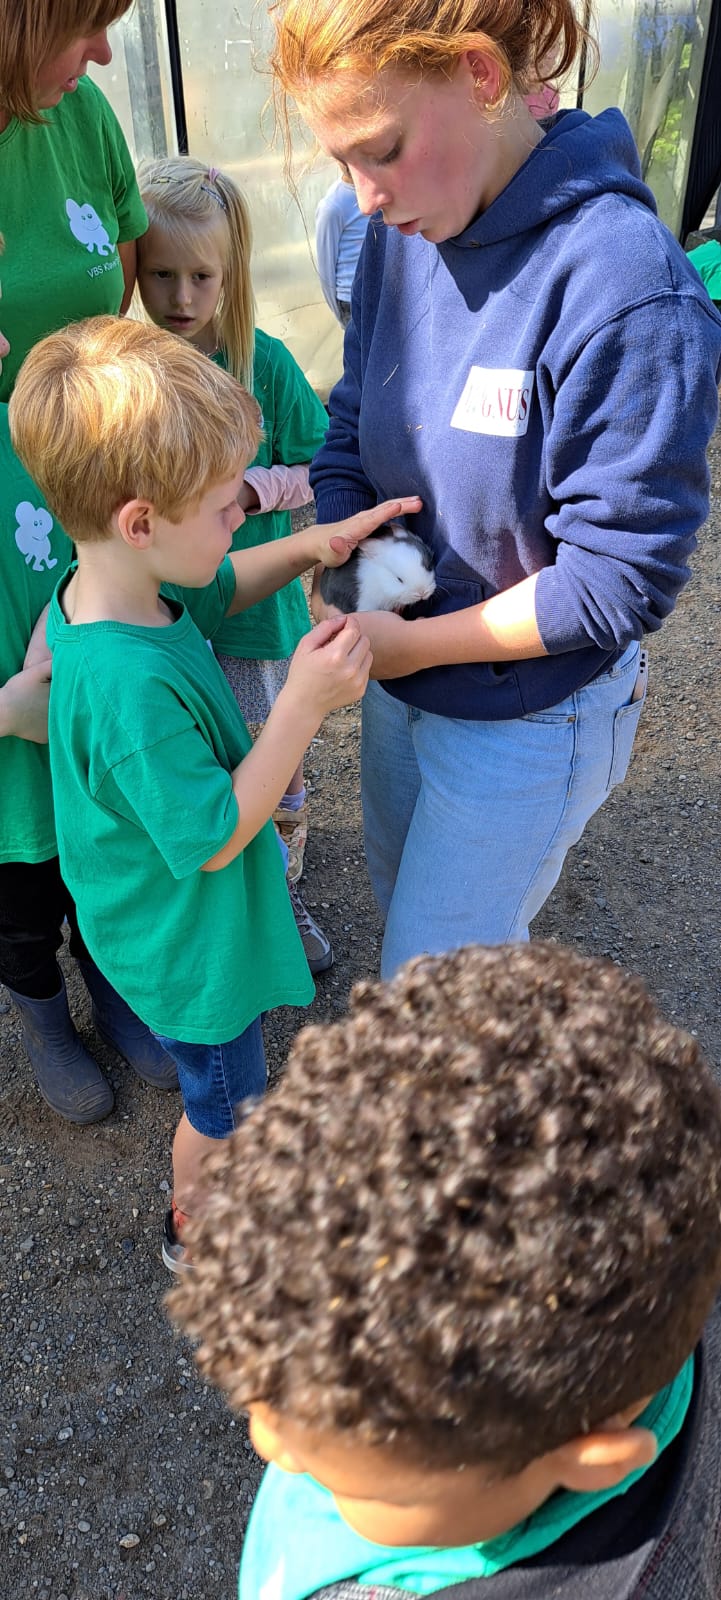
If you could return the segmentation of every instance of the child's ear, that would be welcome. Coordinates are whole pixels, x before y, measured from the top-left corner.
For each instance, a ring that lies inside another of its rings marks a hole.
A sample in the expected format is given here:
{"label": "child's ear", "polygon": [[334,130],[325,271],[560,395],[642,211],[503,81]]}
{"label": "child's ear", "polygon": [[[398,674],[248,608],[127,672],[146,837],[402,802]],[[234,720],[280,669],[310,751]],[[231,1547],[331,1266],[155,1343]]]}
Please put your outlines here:
{"label": "child's ear", "polygon": [[617,1427],[610,1427],[573,1439],[552,1454],[560,1486],[578,1492],[597,1492],[615,1487],[632,1473],[648,1466],[654,1461],[657,1453],[657,1439],[651,1431],[642,1427],[624,1426],[620,1422]]}
{"label": "child's ear", "polygon": [[123,503],[116,511],[115,518],[120,535],[130,547],[140,550],[146,549],[152,543],[154,522],[154,508],[151,502],[137,498]]}
{"label": "child's ear", "polygon": [[290,1449],[283,1442],[279,1428],[276,1424],[272,1410],[265,1406],[260,1405],[249,1408],[249,1432],[252,1443],[257,1453],[265,1459],[291,1474],[301,1474],[303,1470]]}

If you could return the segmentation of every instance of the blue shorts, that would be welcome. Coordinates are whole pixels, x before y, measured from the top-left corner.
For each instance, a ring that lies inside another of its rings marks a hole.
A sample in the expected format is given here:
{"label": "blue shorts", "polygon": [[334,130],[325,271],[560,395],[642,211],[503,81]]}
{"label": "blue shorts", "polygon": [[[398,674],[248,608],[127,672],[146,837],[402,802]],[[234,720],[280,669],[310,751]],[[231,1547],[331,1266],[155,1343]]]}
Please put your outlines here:
{"label": "blue shorts", "polygon": [[222,1139],[229,1136],[238,1125],[250,1102],[264,1096],[267,1080],[266,1063],[260,1017],[256,1018],[241,1035],[226,1043],[211,1045],[181,1042],[159,1035],[155,1035],[176,1063],[185,1112],[189,1122],[196,1131],[210,1138]]}

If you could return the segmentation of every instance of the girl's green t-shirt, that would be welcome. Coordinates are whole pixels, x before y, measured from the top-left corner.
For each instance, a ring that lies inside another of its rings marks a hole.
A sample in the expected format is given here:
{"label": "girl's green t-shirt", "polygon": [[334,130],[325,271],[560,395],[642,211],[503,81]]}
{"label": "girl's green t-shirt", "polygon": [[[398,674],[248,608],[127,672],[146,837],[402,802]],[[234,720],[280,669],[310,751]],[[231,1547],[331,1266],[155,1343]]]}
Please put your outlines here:
{"label": "girl's green t-shirt", "polygon": [[[254,359],[253,392],[263,415],[264,437],[252,466],[269,467],[276,464],[292,466],[309,462],[323,443],[328,424],[327,413],[296,362],[283,343],[256,328]],[[213,642],[218,653],[251,660],[281,660],[290,656],[301,638],[311,629],[308,609],[301,581],[296,579],[246,612],[226,620]],[[292,531],[289,511],[272,511],[249,517],[233,537],[233,550],[242,549],[287,536]],[[222,350],[213,358],[219,365],[226,366]]]}
{"label": "girl's green t-shirt", "polygon": [[[0,404],[0,578],[3,606],[0,630],[0,684],[22,669],[25,654],[35,623],[72,558],[72,543],[50,513],[35,483],[30,479],[11,447],[6,404]],[[48,747],[13,736],[0,738],[0,862],[41,862],[57,854]]]}
{"label": "girl's green t-shirt", "polygon": [[42,124],[23,123],[14,118],[0,135],[0,228],[6,244],[0,267],[1,288],[0,327],[11,345],[0,376],[0,401],[9,399],[20,365],[30,349],[47,334],[91,315],[119,312],[125,285],[117,245],[139,237],[148,226],[128,148],[118,121],[98,87],[87,77],[81,78],[74,93],[66,93],[56,107],[44,112]]}
{"label": "girl's green t-shirt", "polygon": [[76,903],[81,933],[98,966],[135,1012],[156,1032],[183,1041],[213,1045],[237,1037],[262,1012],[283,1004],[306,1005],[315,991],[292,913],[277,836],[270,820],[235,859],[218,872],[203,872],[202,865],[228,842],[239,816],[230,774],[251,748],[250,735],[209,644],[235,592],[235,575],[227,558],[213,584],[193,595],[193,620],[177,589],[163,586],[177,616],[167,628],[147,628],[111,621],[75,626],[67,624],[56,592],[47,629],[54,660],[48,725],[61,871]]}

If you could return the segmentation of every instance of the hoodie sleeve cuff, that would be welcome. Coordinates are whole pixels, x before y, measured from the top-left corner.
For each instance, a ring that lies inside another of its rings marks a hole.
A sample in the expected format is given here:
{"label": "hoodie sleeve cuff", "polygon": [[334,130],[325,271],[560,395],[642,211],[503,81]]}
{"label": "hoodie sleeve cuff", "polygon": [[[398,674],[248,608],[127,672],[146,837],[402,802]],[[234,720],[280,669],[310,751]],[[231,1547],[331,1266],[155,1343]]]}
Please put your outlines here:
{"label": "hoodie sleeve cuff", "polygon": [[371,507],[377,503],[374,497],[365,493],[360,489],[350,489],[334,490],[324,493],[319,486],[316,490],[316,520],[319,525],[343,520]]}
{"label": "hoodie sleeve cuff", "polygon": [[570,604],[568,595],[564,593],[566,586],[555,566],[541,568],[538,574],[535,591],[536,622],[543,646],[549,656],[589,647],[598,642],[589,632]]}

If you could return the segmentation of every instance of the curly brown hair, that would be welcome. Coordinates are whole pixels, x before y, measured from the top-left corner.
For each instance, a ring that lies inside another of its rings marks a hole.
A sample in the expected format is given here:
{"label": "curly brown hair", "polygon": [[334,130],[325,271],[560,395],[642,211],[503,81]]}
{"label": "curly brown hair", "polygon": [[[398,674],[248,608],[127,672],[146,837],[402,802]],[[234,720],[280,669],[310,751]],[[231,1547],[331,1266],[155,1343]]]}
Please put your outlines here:
{"label": "curly brown hair", "polygon": [[387,1444],[438,1467],[487,1462],[508,1474],[655,1392],[672,1379],[697,1342],[721,1278],[721,1097],[693,1039],[663,1019],[638,978],[550,943],[415,958],[390,983],[357,985],[347,1019],[332,1026],[308,1026],[296,1037],[283,1082],[207,1164],[209,1191],[203,1217],[188,1231],[195,1269],[169,1297],[171,1315],[200,1342],[197,1363],[239,1409],[259,1401],[318,1431],[354,1431],[365,1443]]}

